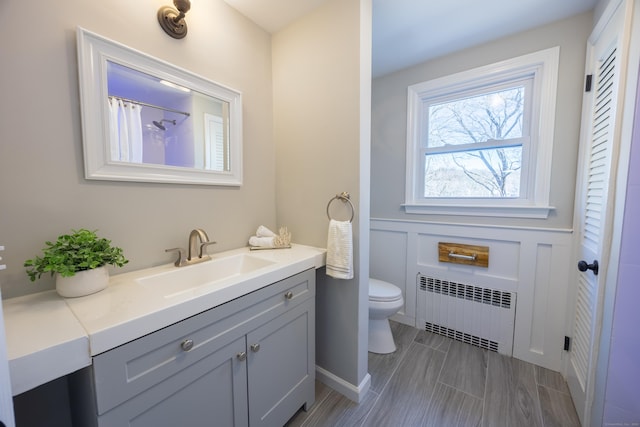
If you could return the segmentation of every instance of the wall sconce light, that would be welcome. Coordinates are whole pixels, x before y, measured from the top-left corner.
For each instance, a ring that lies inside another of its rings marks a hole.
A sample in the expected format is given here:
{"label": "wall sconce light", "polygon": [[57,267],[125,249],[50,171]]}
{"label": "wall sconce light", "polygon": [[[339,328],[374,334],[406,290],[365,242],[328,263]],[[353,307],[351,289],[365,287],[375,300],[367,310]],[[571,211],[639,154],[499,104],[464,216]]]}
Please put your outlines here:
{"label": "wall sconce light", "polygon": [[172,37],[178,39],[184,38],[187,33],[187,25],[184,19],[185,15],[190,9],[190,0],[173,0],[176,9],[169,6],[163,6],[158,10],[157,17],[160,25],[167,34]]}

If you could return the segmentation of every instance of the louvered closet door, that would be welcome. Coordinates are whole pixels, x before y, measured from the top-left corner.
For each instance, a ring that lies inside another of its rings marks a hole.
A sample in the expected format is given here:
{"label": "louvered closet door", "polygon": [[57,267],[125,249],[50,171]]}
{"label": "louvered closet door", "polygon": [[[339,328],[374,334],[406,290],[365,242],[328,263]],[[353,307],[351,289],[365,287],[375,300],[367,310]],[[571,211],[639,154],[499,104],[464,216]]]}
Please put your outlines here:
{"label": "louvered closet door", "polygon": [[581,259],[592,265],[595,260],[599,262],[599,270],[597,276],[592,268],[577,273],[576,301],[573,336],[569,361],[568,380],[572,396],[583,426],[589,425],[589,413],[593,395],[593,384],[600,329],[603,291],[606,268],[605,262],[610,248],[606,246],[610,238],[612,196],[613,155],[616,151],[615,141],[619,138],[616,127],[620,120],[619,91],[621,44],[624,0],[600,34],[591,36],[587,51],[587,70],[592,76],[592,89],[584,98],[578,178],[576,185],[575,225],[578,244],[576,264]]}

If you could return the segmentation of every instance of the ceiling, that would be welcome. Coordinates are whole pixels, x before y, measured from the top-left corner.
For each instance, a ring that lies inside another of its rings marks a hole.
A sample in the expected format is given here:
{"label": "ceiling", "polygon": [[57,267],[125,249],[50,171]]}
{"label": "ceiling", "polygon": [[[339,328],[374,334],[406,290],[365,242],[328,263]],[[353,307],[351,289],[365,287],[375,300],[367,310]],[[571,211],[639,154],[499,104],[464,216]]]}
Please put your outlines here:
{"label": "ceiling", "polygon": [[327,0],[224,0],[224,1],[257,24],[270,33],[275,33],[297,19],[312,11]]}
{"label": "ceiling", "polygon": [[[382,0],[373,0],[373,76],[377,77],[444,55],[575,15],[592,9],[599,0]],[[273,33],[321,5],[326,0],[224,0],[267,31]]]}

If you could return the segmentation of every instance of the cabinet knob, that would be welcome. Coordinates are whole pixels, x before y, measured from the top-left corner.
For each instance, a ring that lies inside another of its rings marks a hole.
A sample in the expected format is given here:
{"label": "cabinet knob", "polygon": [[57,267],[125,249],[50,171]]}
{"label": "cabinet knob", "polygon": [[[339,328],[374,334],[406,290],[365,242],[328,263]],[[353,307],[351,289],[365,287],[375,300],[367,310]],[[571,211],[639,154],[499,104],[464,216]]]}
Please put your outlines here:
{"label": "cabinet knob", "polygon": [[285,296],[286,299],[290,300],[292,299],[294,294],[292,293],[294,292],[289,291],[287,292],[286,292],[284,296]]}
{"label": "cabinet knob", "polygon": [[194,344],[193,340],[189,339],[185,339],[181,344],[181,347],[183,351],[188,351],[192,349]]}
{"label": "cabinet knob", "polygon": [[244,352],[237,353],[237,356],[238,360],[242,361],[246,360],[247,355],[246,352],[242,351]]}
{"label": "cabinet knob", "polygon": [[250,347],[253,352],[258,352],[260,349],[260,344],[258,343],[254,344],[253,343]]}

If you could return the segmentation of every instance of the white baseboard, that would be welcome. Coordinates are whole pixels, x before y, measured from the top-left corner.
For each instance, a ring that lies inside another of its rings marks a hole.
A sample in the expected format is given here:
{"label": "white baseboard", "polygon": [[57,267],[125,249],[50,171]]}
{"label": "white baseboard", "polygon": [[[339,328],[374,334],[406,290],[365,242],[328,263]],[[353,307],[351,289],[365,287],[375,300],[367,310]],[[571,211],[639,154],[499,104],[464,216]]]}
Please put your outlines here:
{"label": "white baseboard", "polygon": [[334,390],[342,394],[349,399],[359,404],[364,398],[370,387],[371,381],[371,377],[369,373],[367,373],[361,383],[357,386],[350,383],[328,371],[316,365],[316,379],[320,381]]}

